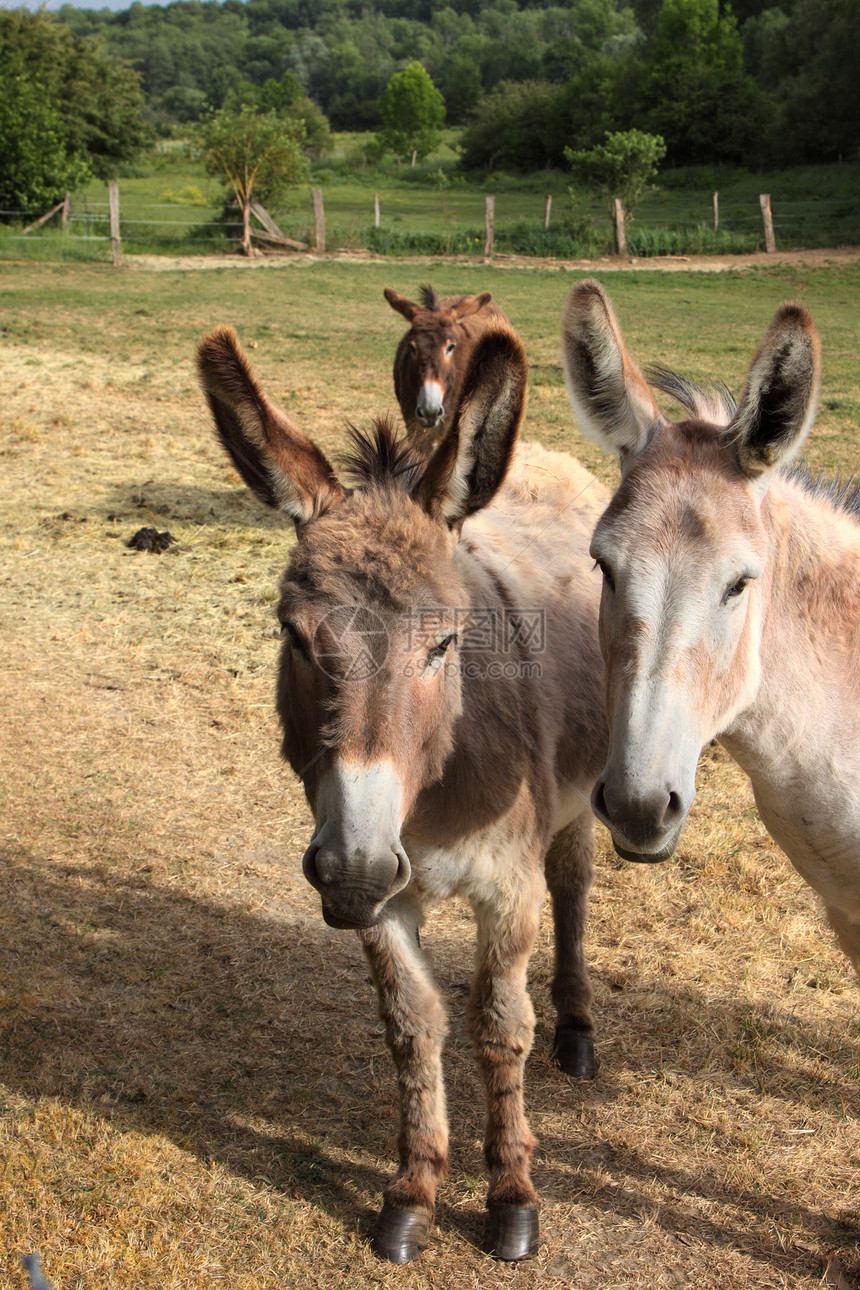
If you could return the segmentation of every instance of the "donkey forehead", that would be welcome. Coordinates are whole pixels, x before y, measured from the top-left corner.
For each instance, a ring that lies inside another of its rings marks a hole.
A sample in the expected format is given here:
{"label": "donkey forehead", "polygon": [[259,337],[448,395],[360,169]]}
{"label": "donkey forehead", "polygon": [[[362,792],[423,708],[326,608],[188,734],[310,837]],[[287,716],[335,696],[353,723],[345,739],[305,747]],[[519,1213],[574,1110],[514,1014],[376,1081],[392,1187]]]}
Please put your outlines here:
{"label": "donkey forehead", "polygon": [[282,586],[282,598],[290,603],[343,604],[373,603],[378,612],[400,613],[417,604],[447,604],[456,582],[452,558],[452,540],[447,530],[434,521],[402,489],[360,489],[305,528],[295,547]]}
{"label": "donkey forehead", "polygon": [[723,431],[697,421],[665,427],[628,471],[598,525],[593,545],[597,556],[603,547],[623,548],[638,556],[660,549],[665,554],[681,551],[729,554],[731,550],[752,544],[758,548],[763,532],[757,500],[750,485],[736,465],[733,453]]}
{"label": "donkey forehead", "polygon": [[453,312],[422,311],[416,314],[412,324],[412,338],[418,342],[431,345],[447,339],[456,339],[459,325]]}

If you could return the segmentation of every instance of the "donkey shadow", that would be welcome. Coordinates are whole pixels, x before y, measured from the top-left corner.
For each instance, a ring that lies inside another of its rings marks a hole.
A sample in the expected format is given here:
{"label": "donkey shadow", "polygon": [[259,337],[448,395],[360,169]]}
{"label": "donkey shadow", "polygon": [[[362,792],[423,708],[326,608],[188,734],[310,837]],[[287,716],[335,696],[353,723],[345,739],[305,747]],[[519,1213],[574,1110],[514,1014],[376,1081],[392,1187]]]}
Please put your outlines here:
{"label": "donkey shadow", "polygon": [[[0,966],[7,999],[0,1017],[0,1079],[12,1089],[31,1098],[52,1097],[106,1116],[123,1128],[159,1134],[249,1180],[263,1175],[284,1194],[322,1208],[350,1230],[366,1235],[394,1163],[397,1122],[394,1075],[375,1014],[375,997],[357,940],[298,915],[289,922],[191,896],[136,876],[120,878],[108,868],[39,863],[7,865],[0,859],[0,897],[17,931],[15,942],[0,946]],[[535,1183],[563,1196],[575,1171],[585,1178],[605,1167],[607,1150],[625,1185],[593,1190],[586,1204],[618,1219],[653,1207],[644,1185],[655,1178],[690,1196],[761,1213],[763,1199],[715,1176],[656,1164],[629,1147],[583,1143],[579,1123],[574,1137],[543,1137],[536,1162]],[[480,1171],[480,1154],[457,1139],[480,1134],[479,1093],[471,1053],[458,1019],[465,968],[463,945],[450,936],[441,938],[433,954],[438,978],[452,1003],[452,1037],[445,1056],[452,1096],[452,1151],[456,1173]],[[611,1071],[611,1052],[604,1048],[604,1072],[591,1086],[570,1082],[548,1061],[548,1026],[541,1025],[526,1083],[542,1100],[567,1098],[573,1113],[585,1103],[597,1108],[619,1096]],[[682,1228],[710,1245],[749,1249],[742,1216],[735,1225],[661,1205],[661,1226]],[[484,1211],[458,1208],[441,1197],[438,1223],[478,1245]],[[798,1200],[781,1197],[765,1205],[821,1239],[822,1214]],[[716,1004],[715,1027],[741,1027],[749,1012],[729,1000]],[[668,995],[659,1022],[643,1017],[669,1049],[674,1041],[671,1000]],[[475,1089],[467,1123],[459,1104],[464,1086]],[[803,1102],[806,1090],[794,1087],[791,1094]]]}
{"label": "donkey shadow", "polygon": [[[291,532],[291,526],[282,515],[271,513],[262,508],[245,487],[209,488],[159,477],[147,480],[136,486],[123,481],[112,484],[106,494],[106,512],[111,518],[123,523],[182,524],[204,527],[232,527],[287,532]],[[97,518],[101,518],[105,503],[100,501]]]}

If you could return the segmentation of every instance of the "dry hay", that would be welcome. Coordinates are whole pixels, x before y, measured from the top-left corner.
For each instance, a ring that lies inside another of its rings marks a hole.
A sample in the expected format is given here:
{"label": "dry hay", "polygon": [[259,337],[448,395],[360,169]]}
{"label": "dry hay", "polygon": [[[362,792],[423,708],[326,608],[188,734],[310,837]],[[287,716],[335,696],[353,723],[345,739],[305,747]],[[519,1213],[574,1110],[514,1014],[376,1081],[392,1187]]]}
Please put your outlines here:
{"label": "dry hay", "polygon": [[[433,916],[425,937],[453,1010],[447,1061],[453,1156],[431,1248],[414,1267],[396,1270],[375,1262],[364,1242],[396,1149],[394,1082],[357,940],[326,928],[299,865],[310,822],[296,783],[278,762],[271,704],[276,651],[273,599],[290,534],[248,500],[212,445],[186,357],[148,366],[118,362],[107,380],[96,362],[31,344],[7,349],[3,425],[3,670],[0,996],[0,1266],[13,1286],[17,1254],[37,1248],[56,1290],[116,1288],[433,1287],[813,1287],[827,1263],[857,1285],[858,1092],[860,1076],[855,984],[802,883],[763,832],[743,778],[716,748],[705,752],[698,806],[676,862],[651,869],[625,865],[601,849],[590,934],[602,1071],[590,1086],[567,1081],[549,1062],[551,940],[546,917],[531,974],[539,1031],[526,1079],[531,1122],[540,1139],[534,1176],[543,1200],[541,1253],[529,1266],[496,1266],[477,1251],[482,1225],[481,1093],[461,1019],[471,956],[471,914],[456,904]],[[179,541],[157,559],[123,545],[140,525],[167,525]]]}

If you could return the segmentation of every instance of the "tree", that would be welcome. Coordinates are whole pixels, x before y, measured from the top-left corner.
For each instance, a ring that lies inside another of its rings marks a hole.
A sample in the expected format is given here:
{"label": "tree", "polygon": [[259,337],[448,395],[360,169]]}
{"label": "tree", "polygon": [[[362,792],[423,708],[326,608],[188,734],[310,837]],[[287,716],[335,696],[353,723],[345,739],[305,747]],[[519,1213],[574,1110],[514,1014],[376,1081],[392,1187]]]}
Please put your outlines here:
{"label": "tree", "polygon": [[608,133],[605,143],[587,150],[575,151],[566,147],[565,155],[579,181],[594,188],[612,203],[617,197],[621,200],[626,216],[631,217],[642,196],[651,188],[666,150],[663,137],[635,130]]}
{"label": "tree", "polygon": [[66,189],[76,187],[91,175],[110,178],[121,163],[133,159],[149,137],[139,116],[143,101],[136,73],[96,44],[80,38],[46,12],[0,11],[0,64],[4,69],[0,88],[0,182],[6,209],[35,211],[60,199]]}
{"label": "tree", "polygon": [[411,154],[413,166],[417,157],[425,157],[438,143],[445,116],[444,99],[421,64],[414,61],[402,71],[392,76],[380,102],[380,110],[384,125],[381,137],[382,142],[399,156]]}
{"label": "tree", "polygon": [[331,145],[331,132],[328,120],[319,107],[307,96],[297,77],[292,72],[285,72],[280,80],[267,79],[256,92],[255,100],[261,112],[274,112],[283,117],[301,122],[304,128],[304,146],[306,155],[318,161]]}
{"label": "tree", "polygon": [[552,144],[562,91],[560,87],[542,82],[523,83],[501,82],[481,103],[474,118],[465,129],[461,138],[462,164],[467,169],[478,168],[526,171],[537,170],[558,159],[553,157]]}
{"label": "tree", "polygon": [[6,72],[0,80],[0,208],[10,213],[6,218],[14,218],[13,211],[29,215],[43,212],[59,201],[65,192],[79,186],[89,175],[88,167],[80,154],[70,149],[59,113],[45,98],[40,88],[33,85],[27,76],[20,72]]}
{"label": "tree", "polygon": [[242,253],[249,256],[252,252],[250,237],[250,210],[253,199],[277,200],[290,185],[306,178],[307,164],[302,148],[304,137],[300,122],[273,113],[259,114],[254,107],[244,106],[237,110],[223,109],[213,114],[200,129],[200,153],[209,172],[226,180],[232,189],[241,210],[243,226]]}

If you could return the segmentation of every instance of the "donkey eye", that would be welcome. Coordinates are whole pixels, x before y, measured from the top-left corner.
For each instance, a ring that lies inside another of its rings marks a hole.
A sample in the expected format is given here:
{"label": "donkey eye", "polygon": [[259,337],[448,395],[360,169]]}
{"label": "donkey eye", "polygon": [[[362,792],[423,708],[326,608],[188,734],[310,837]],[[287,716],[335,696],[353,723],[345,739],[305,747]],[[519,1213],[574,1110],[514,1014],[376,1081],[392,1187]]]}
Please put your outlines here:
{"label": "donkey eye", "polygon": [[445,352],[447,356],[450,356],[456,348],[456,342],[452,341],[448,341]]}
{"label": "donkey eye", "polygon": [[414,341],[410,341],[408,346],[410,353],[414,354],[417,353],[417,346]]}
{"label": "donkey eye", "polygon": [[723,596],[722,602],[725,606],[729,599],[740,596],[746,588],[750,580],[749,576],[743,576],[734,583],[727,587]]}
{"label": "donkey eye", "polygon": [[611,570],[607,563],[600,559],[596,559],[594,567],[601,571],[605,584],[610,591],[614,592],[615,588],[614,578]]}
{"label": "donkey eye", "polygon": [[281,621],[281,636],[288,639],[291,645],[302,657],[307,658],[309,657],[306,641],[295,626],[290,621]]}
{"label": "donkey eye", "polygon": [[456,634],[450,634],[431,648],[428,654],[425,666],[429,666],[443,658],[452,642],[456,640]]}

